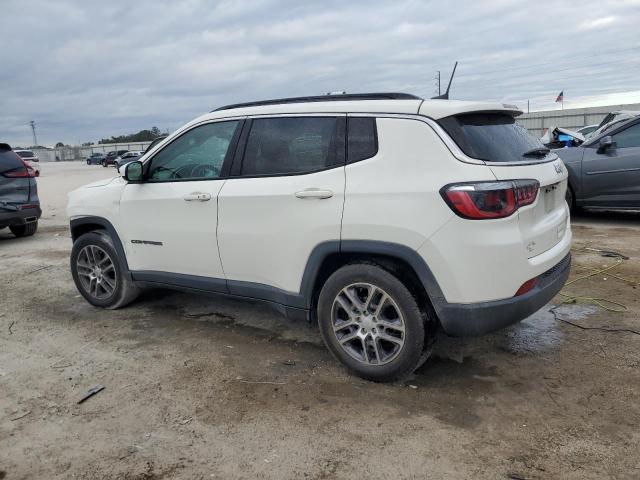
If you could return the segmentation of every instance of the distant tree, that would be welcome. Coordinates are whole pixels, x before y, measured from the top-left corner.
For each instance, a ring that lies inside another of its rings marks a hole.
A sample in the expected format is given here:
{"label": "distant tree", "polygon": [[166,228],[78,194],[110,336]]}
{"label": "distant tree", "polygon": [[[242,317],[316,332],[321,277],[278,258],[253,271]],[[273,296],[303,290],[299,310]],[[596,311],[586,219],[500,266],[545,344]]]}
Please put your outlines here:
{"label": "distant tree", "polygon": [[103,138],[97,144],[121,143],[132,142],[138,142],[151,141],[158,137],[161,133],[160,129],[154,126],[150,129],[145,129],[133,134],[116,136],[110,136],[112,137],[107,139]]}
{"label": "distant tree", "polygon": [[94,145],[94,142],[84,142],[86,143],[82,143],[83,148],[84,147]]}
{"label": "distant tree", "polygon": [[55,147],[57,148],[62,147],[64,147],[64,143],[63,142],[60,142],[56,143]]}

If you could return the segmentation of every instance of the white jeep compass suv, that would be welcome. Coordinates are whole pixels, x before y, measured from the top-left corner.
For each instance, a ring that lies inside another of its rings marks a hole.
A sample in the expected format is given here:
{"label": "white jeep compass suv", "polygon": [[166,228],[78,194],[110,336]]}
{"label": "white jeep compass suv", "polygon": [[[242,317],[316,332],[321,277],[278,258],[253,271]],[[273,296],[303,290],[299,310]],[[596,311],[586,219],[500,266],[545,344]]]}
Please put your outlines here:
{"label": "white jeep compass suv", "polygon": [[561,161],[513,119],[521,113],[514,105],[423,99],[411,95],[389,93],[294,98],[226,106],[193,120],[121,170],[122,177],[89,185],[70,193],[68,206],[73,242],[70,267],[78,290],[92,305],[115,309],[133,301],[141,288],[164,287],[266,300],[288,316],[315,320],[331,354],[359,376],[378,381],[394,380],[414,370],[428,355],[437,327],[454,336],[478,335],[518,322],[541,308],[561,289],[569,273],[571,234],[565,194],[568,174]]}

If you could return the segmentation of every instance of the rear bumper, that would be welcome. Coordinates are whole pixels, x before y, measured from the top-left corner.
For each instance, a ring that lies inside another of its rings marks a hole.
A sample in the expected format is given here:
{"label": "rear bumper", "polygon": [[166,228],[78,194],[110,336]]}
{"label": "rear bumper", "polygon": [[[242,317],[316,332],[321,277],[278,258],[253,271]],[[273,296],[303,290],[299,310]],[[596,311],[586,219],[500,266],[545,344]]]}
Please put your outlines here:
{"label": "rear bumper", "polygon": [[40,207],[22,210],[10,211],[0,210],[0,227],[6,227],[12,225],[23,225],[38,220],[40,217],[42,212]]}
{"label": "rear bumper", "polygon": [[571,255],[567,254],[559,263],[539,276],[537,285],[530,291],[523,295],[501,300],[466,304],[442,303],[438,305],[434,305],[444,331],[450,336],[477,336],[500,329],[520,321],[536,312],[551,300],[563,287],[569,275],[571,263]]}

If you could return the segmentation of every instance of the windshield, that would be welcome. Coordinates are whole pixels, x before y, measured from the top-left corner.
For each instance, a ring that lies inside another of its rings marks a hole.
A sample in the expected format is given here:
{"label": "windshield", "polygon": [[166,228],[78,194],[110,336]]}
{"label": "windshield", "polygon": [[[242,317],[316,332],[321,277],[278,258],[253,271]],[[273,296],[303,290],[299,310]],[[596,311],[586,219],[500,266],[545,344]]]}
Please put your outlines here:
{"label": "windshield", "polygon": [[16,151],[16,152],[20,157],[25,158],[29,158],[34,157],[34,155],[32,151],[22,150],[24,151]]}
{"label": "windshield", "polygon": [[443,127],[464,153],[470,157],[491,162],[531,162],[531,151],[540,152],[539,156],[544,157],[546,149],[539,139],[532,135],[522,126],[517,124],[511,115],[500,113],[475,113],[457,115],[441,119],[437,122]]}

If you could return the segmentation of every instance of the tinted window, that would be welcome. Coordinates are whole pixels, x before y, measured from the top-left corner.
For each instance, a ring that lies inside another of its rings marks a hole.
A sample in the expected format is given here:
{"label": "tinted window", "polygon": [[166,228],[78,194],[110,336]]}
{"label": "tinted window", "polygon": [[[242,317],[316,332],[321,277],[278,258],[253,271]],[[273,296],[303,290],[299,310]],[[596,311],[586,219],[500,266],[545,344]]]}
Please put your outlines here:
{"label": "tinted window", "polygon": [[616,148],[640,147],[640,124],[635,124],[618,133],[613,135],[613,139],[616,144]]}
{"label": "tinted window", "polygon": [[219,177],[227,151],[239,122],[235,121],[227,121],[207,124],[194,128],[167,145],[152,158],[148,176],[150,181],[172,181],[202,179],[214,179]]}
{"label": "tinted window", "polygon": [[497,162],[506,162],[529,161],[536,158],[522,156],[524,153],[534,149],[545,148],[540,140],[532,135],[523,127],[517,124],[512,116],[503,114],[464,114],[441,119],[438,123],[443,127],[464,153],[470,157],[486,161]]}
{"label": "tinted window", "polygon": [[0,150],[0,173],[2,173],[19,168],[22,169],[24,168],[24,164],[20,158],[15,152],[11,151],[1,152]]}
{"label": "tinted window", "polygon": [[348,118],[348,155],[347,159],[349,163],[355,162],[375,156],[378,147],[377,144],[376,123],[375,118],[368,117],[366,118]]}
{"label": "tinted window", "polygon": [[28,151],[24,150],[22,151],[18,151],[14,152],[17,153],[20,157],[25,158],[29,158],[34,157],[34,155],[32,151]]}
{"label": "tinted window", "polygon": [[326,168],[336,164],[337,137],[337,119],[332,117],[302,117],[288,118],[254,119],[248,137],[242,167],[242,175],[268,175],[301,173],[314,171]]}

